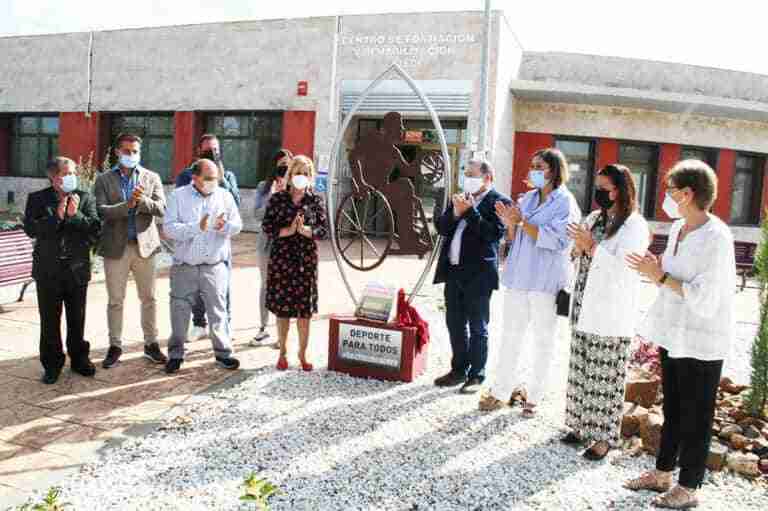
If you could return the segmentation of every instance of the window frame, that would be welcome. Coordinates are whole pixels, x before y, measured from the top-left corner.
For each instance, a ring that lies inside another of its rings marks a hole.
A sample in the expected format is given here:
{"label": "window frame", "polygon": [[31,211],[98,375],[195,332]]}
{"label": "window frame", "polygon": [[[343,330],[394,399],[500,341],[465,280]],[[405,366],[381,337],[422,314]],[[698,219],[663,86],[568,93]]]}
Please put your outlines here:
{"label": "window frame", "polygon": [[588,172],[586,185],[587,189],[586,204],[580,204],[583,214],[587,214],[591,212],[594,199],[596,173],[599,169],[596,168],[597,162],[597,143],[598,139],[590,137],[563,135],[554,135],[553,147],[557,148],[557,141],[586,142],[590,144],[589,156],[590,162],[590,169]]}
{"label": "window frame", "polygon": [[[10,127],[10,138],[9,145],[10,153],[9,164],[10,176],[16,177],[37,179],[46,178],[47,162],[53,157],[58,156],[61,131],[60,114],[53,112],[35,112],[31,113],[23,112],[19,112],[8,115]],[[20,162],[20,150],[19,145],[22,138],[33,138],[38,140],[43,139],[47,140],[48,152],[47,156],[42,160],[38,158],[37,163],[37,167],[32,175],[22,173]],[[20,123],[22,118],[35,118],[39,120],[45,118],[55,118],[58,124],[56,134],[42,133],[42,124],[38,121],[37,131],[34,135],[24,134],[20,134]]]}
{"label": "window frame", "polygon": [[663,143],[650,142],[646,141],[626,140],[617,140],[617,163],[627,166],[632,171],[632,166],[621,161],[621,145],[642,146],[652,147],[654,154],[650,160],[654,163],[654,168],[649,177],[647,194],[645,200],[645,204],[638,204],[640,214],[647,219],[657,220],[656,209],[657,201],[656,194],[658,190],[658,182],[661,165],[661,147]]}
{"label": "window frame", "polygon": [[[158,174],[164,184],[172,184],[175,180],[174,172],[175,152],[175,111],[160,111],[152,110],[150,111],[118,111],[108,112],[109,122],[110,145],[113,151],[110,151],[110,157],[111,167],[116,164],[113,152],[116,148],[115,144],[117,136],[122,133],[130,133],[135,134],[142,139],[142,154],[146,147],[151,147],[153,139],[171,140],[170,166],[167,177],[156,168],[146,167]],[[172,133],[169,135],[146,135],[147,128],[146,119],[151,117],[166,117],[171,119]],[[115,121],[117,117],[141,117],[145,118],[145,123],[142,133],[138,133],[128,130],[116,130],[116,125]]]}
{"label": "window frame", "polygon": [[[283,110],[212,110],[200,112],[204,133],[214,134],[222,144],[226,140],[238,140],[259,141],[264,140],[269,143],[259,143],[259,154],[257,159],[259,166],[263,166],[263,173],[257,175],[256,184],[244,184],[238,175],[238,187],[245,189],[255,189],[260,181],[266,180],[273,156],[283,145],[282,137],[283,125]],[[245,136],[239,135],[235,136],[218,133],[211,125],[211,119],[217,117],[229,117],[248,117],[249,121],[260,116],[269,117],[272,121],[277,120],[280,128],[277,135],[264,139],[253,135]],[[262,168],[252,169],[261,172]],[[235,169],[242,173],[243,169]]]}
{"label": "window frame", "polygon": [[703,151],[710,154],[710,158],[709,158],[703,162],[707,163],[716,173],[719,159],[720,151],[718,148],[684,145],[686,146],[681,146],[680,160],[683,160],[682,153],[686,150]]}
{"label": "window frame", "polygon": [[[729,220],[729,225],[749,227],[758,227],[762,220],[762,199],[764,188],[764,181],[768,168],[768,155],[746,151],[737,151],[735,155],[733,166],[733,172],[730,184],[730,197],[728,214]],[[746,172],[739,172],[736,163],[740,156],[752,158],[755,160],[755,164],[751,171],[752,175],[756,180],[755,193],[753,193],[751,198],[750,215],[748,222],[737,222],[732,219],[733,196],[735,189],[735,182],[737,174]]]}

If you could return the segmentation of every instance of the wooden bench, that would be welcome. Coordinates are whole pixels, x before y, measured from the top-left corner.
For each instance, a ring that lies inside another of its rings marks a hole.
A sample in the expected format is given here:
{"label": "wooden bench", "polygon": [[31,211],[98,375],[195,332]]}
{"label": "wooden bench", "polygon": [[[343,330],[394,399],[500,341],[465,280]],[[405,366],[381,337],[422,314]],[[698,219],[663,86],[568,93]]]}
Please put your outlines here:
{"label": "wooden bench", "polygon": [[[742,281],[740,287],[740,292],[745,289],[748,277],[752,275],[754,268],[754,260],[757,247],[756,243],[735,241],[734,246],[737,275],[741,277]],[[654,234],[648,250],[656,256],[663,254],[668,241],[668,236],[661,234]]]}
{"label": "wooden bench", "polygon": [[32,262],[33,242],[20,228],[19,230],[5,231],[0,232],[0,287],[21,284],[23,285],[18,301],[22,301],[27,288],[32,281]]}

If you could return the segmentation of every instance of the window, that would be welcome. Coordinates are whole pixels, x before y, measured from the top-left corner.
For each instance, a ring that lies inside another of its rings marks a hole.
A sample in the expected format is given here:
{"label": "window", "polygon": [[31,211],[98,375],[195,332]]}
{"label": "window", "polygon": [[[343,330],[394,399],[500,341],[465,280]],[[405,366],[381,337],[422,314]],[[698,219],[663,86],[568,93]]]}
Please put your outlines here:
{"label": "window", "polygon": [[714,170],[716,169],[718,152],[716,149],[689,147],[682,147],[680,160],[694,159],[702,161],[706,163]]}
{"label": "window", "polygon": [[658,149],[656,145],[638,144],[620,144],[619,149],[619,163],[628,167],[632,173],[637,187],[637,196],[640,213],[649,218],[655,217],[655,202],[654,198],[656,177],[658,164]]}
{"label": "window", "polygon": [[[439,138],[438,133],[431,120],[404,120],[403,123],[406,131],[411,132],[421,132],[421,144],[431,144],[435,145],[439,144]],[[466,121],[452,121],[448,120],[441,122],[447,145],[456,145],[463,144],[466,131]],[[358,123],[358,140],[365,134],[372,130],[378,130],[382,128],[382,119],[361,119]],[[403,146],[409,144],[409,142],[403,142]]]}
{"label": "window", "polygon": [[223,160],[225,168],[236,175],[240,187],[254,187],[267,176],[273,155],[280,149],[282,142],[282,112],[245,112],[243,113],[222,113],[208,114],[206,121],[206,132],[213,133],[220,139]]}
{"label": "window", "polygon": [[158,173],[164,182],[171,182],[174,153],[174,118],[172,113],[132,113],[128,114],[116,114],[111,116],[111,128],[113,141],[121,133],[129,133],[137,135],[142,138],[142,152],[141,165],[146,168]]}
{"label": "window", "polygon": [[592,189],[594,162],[594,145],[592,141],[565,139],[558,138],[555,142],[555,147],[561,151],[565,156],[569,165],[570,177],[566,187],[572,192],[583,212],[591,211]]}
{"label": "window", "polygon": [[59,129],[59,117],[55,115],[18,115],[13,119],[12,138],[12,168],[15,175],[26,177],[46,177],[47,162],[53,157],[58,155]]}
{"label": "window", "polygon": [[732,190],[731,217],[731,224],[742,224],[755,225],[759,223],[760,215],[760,205],[762,193],[763,168],[765,164],[765,159],[760,157],[747,155],[737,155]]}

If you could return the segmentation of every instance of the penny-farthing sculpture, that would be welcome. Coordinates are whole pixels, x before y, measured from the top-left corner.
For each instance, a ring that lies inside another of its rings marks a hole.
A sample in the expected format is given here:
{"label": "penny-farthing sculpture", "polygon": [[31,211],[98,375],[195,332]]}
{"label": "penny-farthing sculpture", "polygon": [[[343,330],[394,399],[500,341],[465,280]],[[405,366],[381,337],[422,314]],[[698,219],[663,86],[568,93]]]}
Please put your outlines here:
{"label": "penny-farthing sculpture", "polygon": [[[441,240],[431,234],[420,198],[416,196],[412,180],[419,174],[425,182],[433,184],[444,177],[448,187],[444,196],[443,208],[447,207],[452,191],[453,176],[444,133],[438,115],[426,96],[410,76],[398,64],[393,64],[369,85],[346,116],[334,142],[329,164],[328,216],[333,252],[341,275],[350,297],[357,307],[358,300],[348,280],[345,266],[357,271],[368,271],[379,267],[389,255],[416,255],[420,258],[428,257],[418,280],[408,295],[409,303],[422,286],[439,252]],[[429,114],[438,135],[441,151],[431,151],[407,162],[395,145],[402,140],[403,124],[399,113],[391,112],[385,115],[382,130],[371,132],[361,138],[349,155],[340,154],[342,141],[352,119],[364,101],[387,76],[395,75],[407,83]],[[341,191],[339,204],[335,203],[335,193],[341,185],[341,168],[348,164],[352,190]],[[393,167],[400,171],[397,178],[391,179]]]}

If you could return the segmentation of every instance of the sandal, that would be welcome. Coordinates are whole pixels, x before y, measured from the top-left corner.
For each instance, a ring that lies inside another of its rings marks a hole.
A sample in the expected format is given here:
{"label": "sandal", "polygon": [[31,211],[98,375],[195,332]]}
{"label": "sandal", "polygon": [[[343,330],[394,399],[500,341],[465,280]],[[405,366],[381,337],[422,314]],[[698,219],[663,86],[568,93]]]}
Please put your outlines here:
{"label": "sandal", "polygon": [[527,393],[524,389],[520,388],[513,391],[508,402],[510,406],[514,406],[518,403],[523,403],[527,401]]}
{"label": "sandal", "polygon": [[277,363],[276,368],[280,371],[284,371],[288,369],[288,364],[287,360],[284,356],[280,356]]}
{"label": "sandal", "polygon": [[[610,450],[610,445],[606,442],[600,441],[595,443],[588,449],[583,453],[583,457],[591,461],[599,461],[603,459],[607,455]],[[600,447],[604,447],[604,450],[600,449]]]}
{"label": "sandal", "polygon": [[491,395],[492,394],[487,394],[482,396],[479,402],[478,406],[480,411],[487,412],[495,411],[504,408],[505,404],[500,400]]}
{"label": "sandal", "polygon": [[632,491],[645,490],[649,490],[659,492],[666,492],[670,490],[671,486],[671,473],[670,476],[670,480],[666,481],[659,479],[658,472],[654,470],[646,472],[637,478],[626,481],[623,485],[624,488]]}
{"label": "sandal", "polygon": [[695,491],[686,488],[678,484],[671,489],[655,498],[652,502],[653,505],[657,507],[671,509],[688,509],[697,507],[699,503]]}
{"label": "sandal", "polygon": [[522,415],[522,417],[527,418],[532,418],[536,416],[536,408],[535,410],[536,405],[532,404],[526,402],[523,406]]}

